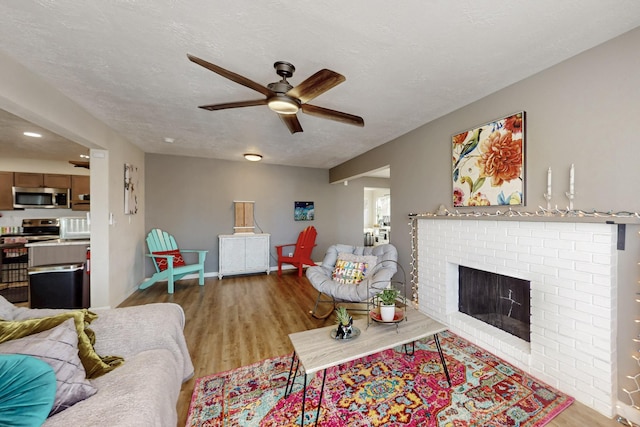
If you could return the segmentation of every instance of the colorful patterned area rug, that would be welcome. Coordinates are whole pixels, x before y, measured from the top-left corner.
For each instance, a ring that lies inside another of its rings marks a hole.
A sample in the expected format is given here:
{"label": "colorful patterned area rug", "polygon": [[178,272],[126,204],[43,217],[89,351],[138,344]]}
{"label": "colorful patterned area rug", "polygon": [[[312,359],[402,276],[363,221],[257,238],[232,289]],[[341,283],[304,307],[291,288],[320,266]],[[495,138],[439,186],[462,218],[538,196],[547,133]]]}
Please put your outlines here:
{"label": "colorful patterned area rug", "polygon": [[[414,355],[407,355],[402,347],[385,351],[328,370],[319,421],[319,426],[347,426],[500,427],[504,426],[533,427],[543,426],[573,402],[572,398],[537,380],[454,334],[447,331],[439,335],[453,386],[448,386],[433,339],[416,342]],[[197,379],[192,397],[186,427],[217,426],[262,426],[279,427],[300,425],[302,398],[302,381],[299,373],[293,393],[285,398],[284,392],[292,356],[285,355],[233,370]],[[314,425],[322,377],[318,372],[308,384],[304,425]]]}

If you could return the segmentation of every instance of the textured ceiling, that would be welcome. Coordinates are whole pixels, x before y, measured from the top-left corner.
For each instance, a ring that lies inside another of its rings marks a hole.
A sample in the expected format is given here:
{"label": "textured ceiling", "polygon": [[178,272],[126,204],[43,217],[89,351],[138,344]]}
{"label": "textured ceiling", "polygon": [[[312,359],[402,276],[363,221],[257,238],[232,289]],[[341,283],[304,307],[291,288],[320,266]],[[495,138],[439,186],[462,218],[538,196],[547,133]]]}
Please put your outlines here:
{"label": "textured ceiling", "polygon": [[[77,161],[87,161],[79,156],[81,155],[89,155],[89,149],[79,145],[52,132],[44,128],[32,124],[23,119],[0,109],[0,151],[3,157],[14,158],[31,158],[51,160],[66,161],[72,160]],[[33,132],[41,134],[42,138],[36,138],[25,136],[23,132]]]}
{"label": "textured ceiling", "polygon": [[[328,168],[367,151],[443,115],[640,25],[640,2],[636,0],[482,0],[406,0],[398,3],[378,0],[270,2],[201,0],[3,0],[0,4],[0,50],[36,73],[146,152],[239,160],[244,152],[261,153],[265,163]],[[289,80],[294,86],[324,67],[345,75],[346,81],[313,100],[312,104],[364,117],[365,127],[361,128],[298,113],[304,132],[293,135],[266,106],[209,112],[196,107],[205,104],[260,99],[262,95],[230,81],[187,60],[188,52],[264,85],[279,80],[272,66],[279,59],[295,64],[296,72]],[[0,136],[3,152],[8,139]],[[173,144],[164,143],[165,138],[175,139]]]}

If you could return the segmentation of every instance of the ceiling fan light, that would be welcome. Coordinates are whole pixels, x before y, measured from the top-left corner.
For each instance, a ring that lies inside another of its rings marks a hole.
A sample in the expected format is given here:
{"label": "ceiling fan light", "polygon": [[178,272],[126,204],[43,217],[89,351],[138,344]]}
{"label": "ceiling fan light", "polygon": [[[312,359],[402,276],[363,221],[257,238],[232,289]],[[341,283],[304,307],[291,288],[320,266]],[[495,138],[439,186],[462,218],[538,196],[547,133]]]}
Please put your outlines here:
{"label": "ceiling fan light", "polygon": [[262,155],[251,153],[246,153],[245,155],[244,153],[244,158],[249,161],[256,162],[261,160],[262,159]]}
{"label": "ceiling fan light", "polygon": [[293,99],[287,96],[276,96],[269,99],[268,103],[268,107],[273,111],[280,114],[296,114],[299,109],[299,104]]}

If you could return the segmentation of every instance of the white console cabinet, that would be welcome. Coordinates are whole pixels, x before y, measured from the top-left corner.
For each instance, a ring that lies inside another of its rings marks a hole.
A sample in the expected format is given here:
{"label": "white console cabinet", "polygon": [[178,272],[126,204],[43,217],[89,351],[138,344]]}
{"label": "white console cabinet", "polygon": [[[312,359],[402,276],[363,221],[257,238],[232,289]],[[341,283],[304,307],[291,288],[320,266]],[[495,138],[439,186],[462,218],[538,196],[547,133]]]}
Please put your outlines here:
{"label": "white console cabinet", "polygon": [[225,275],[244,274],[262,272],[269,274],[270,268],[269,246],[270,234],[236,234],[232,235],[219,235],[219,271],[218,276],[220,280]]}

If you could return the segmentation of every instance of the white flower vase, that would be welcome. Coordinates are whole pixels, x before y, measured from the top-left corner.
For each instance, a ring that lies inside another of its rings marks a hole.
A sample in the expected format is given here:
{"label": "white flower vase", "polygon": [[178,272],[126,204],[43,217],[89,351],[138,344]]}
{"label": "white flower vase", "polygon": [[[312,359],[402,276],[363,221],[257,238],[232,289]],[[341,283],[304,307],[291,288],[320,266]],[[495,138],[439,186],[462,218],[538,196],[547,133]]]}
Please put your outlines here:
{"label": "white flower vase", "polygon": [[380,304],[380,315],[383,322],[391,322],[394,320],[395,314],[395,304],[391,305]]}

